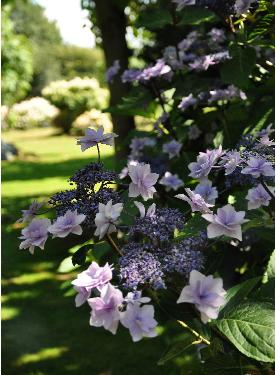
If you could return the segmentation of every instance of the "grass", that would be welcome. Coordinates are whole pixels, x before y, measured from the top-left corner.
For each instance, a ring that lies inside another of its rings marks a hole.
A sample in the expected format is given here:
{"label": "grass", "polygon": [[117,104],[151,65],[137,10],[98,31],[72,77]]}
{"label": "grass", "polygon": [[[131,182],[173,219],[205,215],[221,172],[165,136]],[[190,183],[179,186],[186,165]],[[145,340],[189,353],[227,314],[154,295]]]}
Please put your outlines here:
{"label": "grass", "polygon": [[[89,327],[89,309],[87,305],[78,309],[74,308],[74,296],[65,296],[61,287],[74,278],[73,274],[58,274],[57,269],[62,259],[68,255],[67,250],[73,245],[65,241],[48,241],[45,251],[36,250],[34,257],[26,251],[18,251],[20,228],[15,223],[22,209],[26,208],[34,198],[42,199],[59,190],[68,187],[66,180],[77,168],[96,158],[96,152],[81,153],[73,138],[68,136],[57,136],[52,129],[36,129],[27,131],[13,131],[2,134],[5,141],[14,143],[25,156],[10,162],[2,162],[2,314],[2,363],[4,375],[59,375],[63,374],[100,375],[169,375],[180,374],[177,365],[173,363],[160,367],[156,363],[168,345],[162,335],[154,339],[146,339],[134,344],[126,330],[121,328],[116,336],[99,328]],[[103,150],[103,159],[107,166],[111,168],[114,163],[112,148],[105,146]]]}

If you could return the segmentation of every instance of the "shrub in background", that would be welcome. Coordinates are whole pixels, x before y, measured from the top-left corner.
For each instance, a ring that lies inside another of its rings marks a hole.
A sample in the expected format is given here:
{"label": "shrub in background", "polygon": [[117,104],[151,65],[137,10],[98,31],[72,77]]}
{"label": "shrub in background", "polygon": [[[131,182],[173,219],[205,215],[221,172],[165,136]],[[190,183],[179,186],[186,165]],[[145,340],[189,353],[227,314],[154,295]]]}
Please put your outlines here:
{"label": "shrub in background", "polygon": [[21,129],[25,129],[34,127],[38,127],[47,126],[51,125],[53,119],[58,115],[59,111],[56,107],[50,104],[46,99],[39,97],[35,97],[28,100],[25,100],[19,103],[14,104],[8,111],[3,108],[2,112],[5,118],[4,122],[7,128]]}
{"label": "shrub in background", "polygon": [[112,129],[112,123],[109,117],[109,115],[98,110],[94,109],[85,112],[78,116],[72,125],[71,133],[75,135],[81,135],[83,134],[85,129],[92,125],[96,128],[100,126],[104,127],[105,131],[111,131]]}
{"label": "shrub in background", "polygon": [[76,77],[68,82],[64,80],[51,82],[49,85],[42,90],[42,95],[60,110],[59,114],[55,119],[55,125],[60,128],[66,133],[69,133],[73,122],[81,113],[94,108],[99,109],[103,108],[107,104],[108,93],[106,89],[100,88],[98,81],[94,78],[84,78]]}

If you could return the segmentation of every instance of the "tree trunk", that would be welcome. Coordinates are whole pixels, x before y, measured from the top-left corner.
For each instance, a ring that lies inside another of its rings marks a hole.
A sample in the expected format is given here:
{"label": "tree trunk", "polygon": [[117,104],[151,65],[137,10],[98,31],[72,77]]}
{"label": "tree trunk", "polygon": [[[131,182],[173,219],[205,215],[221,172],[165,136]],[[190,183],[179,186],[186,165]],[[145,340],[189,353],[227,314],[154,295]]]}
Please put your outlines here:
{"label": "tree trunk", "polygon": [[[125,35],[126,33],[126,18],[124,13],[124,9],[120,6],[116,0],[95,0],[97,21],[101,31],[102,43],[107,67],[111,66],[115,60],[120,60],[121,71],[127,69],[128,65],[128,59],[130,52],[127,46]],[[118,161],[129,153],[128,146],[124,144],[124,141],[129,132],[134,128],[134,119],[130,116],[123,116],[115,114],[112,114],[112,120],[114,128],[114,132],[119,136],[115,145],[116,155],[117,162]],[[121,82],[120,76],[116,76],[109,85],[110,95],[110,105],[113,106],[121,101],[122,97],[127,96],[128,90],[127,85]]]}

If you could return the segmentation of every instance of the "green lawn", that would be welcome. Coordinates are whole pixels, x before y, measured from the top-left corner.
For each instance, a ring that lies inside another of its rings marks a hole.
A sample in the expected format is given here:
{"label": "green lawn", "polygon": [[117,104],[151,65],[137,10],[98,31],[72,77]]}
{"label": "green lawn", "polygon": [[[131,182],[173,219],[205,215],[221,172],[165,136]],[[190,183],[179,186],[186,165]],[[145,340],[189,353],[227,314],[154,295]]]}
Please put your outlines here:
{"label": "green lawn", "polygon": [[[33,257],[26,251],[18,251],[20,228],[14,224],[20,214],[20,210],[27,207],[34,198],[46,198],[52,193],[68,186],[66,180],[76,169],[96,157],[96,152],[81,153],[73,137],[55,135],[54,129],[37,129],[26,131],[14,131],[2,134],[3,139],[18,146],[22,154],[18,160],[2,163],[2,317],[2,367],[4,375],[61,375],[65,374],[92,375],[172,375],[181,373],[175,363],[160,367],[155,364],[167,346],[164,335],[154,339],[146,339],[134,344],[126,330],[121,328],[116,336],[99,328],[89,327],[89,309],[87,305],[76,310],[73,296],[64,296],[61,288],[66,280],[71,281],[75,275],[57,273],[58,266],[72,244],[65,241],[54,240],[47,243],[44,251],[37,249]],[[106,146],[103,150],[103,158],[108,167],[113,167],[113,150]]]}

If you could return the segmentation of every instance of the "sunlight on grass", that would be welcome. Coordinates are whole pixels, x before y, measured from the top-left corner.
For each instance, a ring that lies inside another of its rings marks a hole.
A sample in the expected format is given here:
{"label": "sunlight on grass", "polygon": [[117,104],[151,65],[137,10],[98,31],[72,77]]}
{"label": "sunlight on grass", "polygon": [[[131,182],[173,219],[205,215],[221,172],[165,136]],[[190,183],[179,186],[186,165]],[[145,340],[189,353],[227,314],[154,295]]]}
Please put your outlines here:
{"label": "sunlight on grass", "polygon": [[41,272],[37,274],[24,274],[20,276],[12,278],[5,280],[3,280],[3,283],[7,285],[10,284],[20,285],[25,284],[34,284],[41,281],[53,279],[54,275],[53,273],[44,271],[46,272]]}
{"label": "sunlight on grass", "polygon": [[65,177],[55,177],[53,178],[45,178],[37,180],[17,181],[18,180],[13,181],[3,182],[2,185],[2,197],[30,197],[38,195],[43,192],[43,195],[49,195],[63,189],[67,189],[70,187]]}
{"label": "sunlight on grass", "polygon": [[1,318],[3,321],[8,320],[14,319],[14,318],[20,314],[20,310],[18,308],[10,307],[6,307],[2,306],[1,311]]}
{"label": "sunlight on grass", "polygon": [[36,293],[38,292],[25,290],[26,291],[16,292],[12,292],[7,295],[2,295],[1,298],[2,303],[5,303],[9,301],[16,300],[20,300],[24,299],[35,298],[40,294]]}
{"label": "sunlight on grass", "polygon": [[[66,135],[55,136],[57,130],[53,128],[47,128],[45,129],[31,129],[27,131],[11,131],[3,133],[3,137],[6,142],[11,142],[17,146],[22,153],[29,154],[34,154],[39,158],[43,158],[43,162],[54,162],[58,161],[61,162],[65,160],[76,158],[97,158],[97,151],[95,147],[86,152],[81,152],[80,147],[76,143],[77,137],[74,137]],[[111,155],[115,152],[112,147],[105,145],[100,145],[101,154],[105,156]]]}
{"label": "sunlight on grass", "polygon": [[21,366],[27,364],[41,361],[60,357],[62,354],[68,351],[68,347],[54,347],[52,348],[45,348],[37,352],[38,353],[26,354],[20,356],[16,362],[16,366]]}

